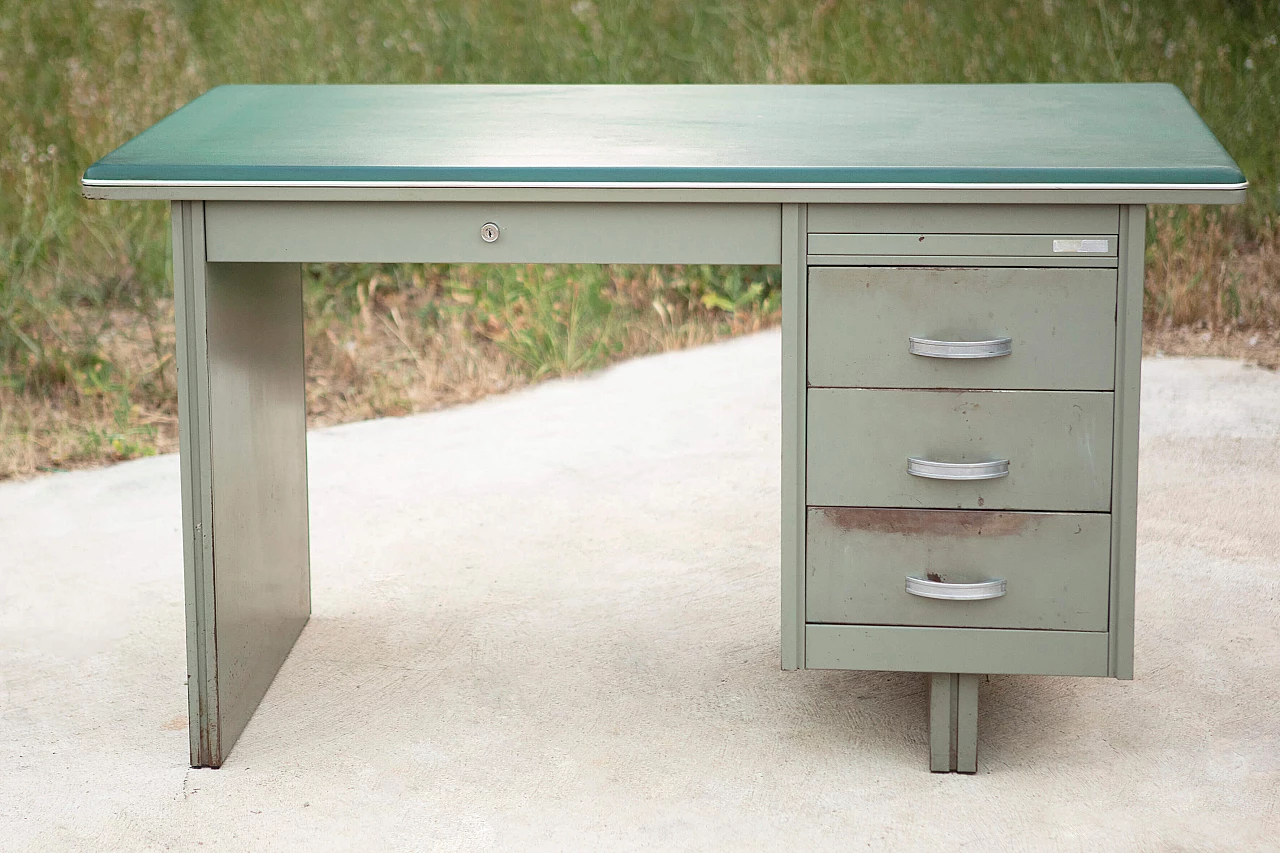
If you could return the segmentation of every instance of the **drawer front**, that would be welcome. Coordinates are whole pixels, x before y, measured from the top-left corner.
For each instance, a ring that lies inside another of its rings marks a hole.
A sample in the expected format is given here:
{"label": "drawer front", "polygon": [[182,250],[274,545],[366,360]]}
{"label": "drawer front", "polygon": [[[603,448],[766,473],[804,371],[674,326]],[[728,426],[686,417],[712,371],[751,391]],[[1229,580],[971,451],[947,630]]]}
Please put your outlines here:
{"label": "drawer front", "polygon": [[1027,235],[1007,234],[944,234],[913,232],[856,234],[836,233],[812,233],[808,235],[807,250],[810,255],[885,256],[935,256],[1056,258],[1077,257],[1112,259],[1117,257],[1118,239],[1115,234],[1078,234],[1062,233]]}
{"label": "drawer front", "polygon": [[[578,203],[546,203],[272,202],[206,202],[205,221],[208,260],[231,262],[303,261],[326,262],[633,263],[699,263],[776,264],[781,262],[781,216],[778,204]],[[481,234],[487,223],[498,227],[490,242]]]}
{"label": "drawer front", "polygon": [[[861,624],[1107,631],[1109,592],[1110,515],[1098,513],[1070,514],[937,510],[813,507],[806,513],[807,622]],[[1000,588],[975,590],[934,585],[922,590],[933,598],[907,592],[907,577],[962,585],[1004,580],[1002,596],[970,599],[945,597],[979,594],[992,595]]]}
{"label": "drawer front", "polygon": [[[1110,510],[1112,450],[1112,394],[1104,392],[1028,391],[944,391],[853,389],[813,389],[808,392],[807,504],[821,506],[1047,510],[1065,512]],[[936,479],[907,473],[910,458],[920,473],[949,476],[999,473],[998,466],[988,465],[984,471],[947,470],[921,463],[971,465],[1007,460],[1007,474],[990,479]]]}
{"label": "drawer front", "polygon": [[[808,377],[810,386],[839,387],[1107,390],[1114,388],[1116,273],[1112,270],[1078,269],[990,269],[825,267],[810,269],[808,300]],[[946,344],[1007,339],[1007,351],[995,346],[984,353]],[[913,354],[912,338],[943,344],[914,346],[927,354]]]}

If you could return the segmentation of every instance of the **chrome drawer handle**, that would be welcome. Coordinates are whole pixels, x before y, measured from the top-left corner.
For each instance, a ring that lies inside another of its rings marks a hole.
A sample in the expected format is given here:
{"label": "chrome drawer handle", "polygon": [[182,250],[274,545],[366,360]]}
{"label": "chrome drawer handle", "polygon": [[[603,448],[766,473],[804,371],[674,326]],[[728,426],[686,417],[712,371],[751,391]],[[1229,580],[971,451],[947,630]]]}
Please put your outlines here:
{"label": "chrome drawer handle", "polygon": [[911,336],[909,340],[909,352],[914,355],[933,358],[960,359],[995,358],[1010,355],[1012,351],[1012,338],[1006,338],[978,341],[941,341]]}
{"label": "chrome drawer handle", "polygon": [[907,473],[913,476],[931,479],[948,480],[984,480],[1002,478],[1009,474],[1009,459],[969,463],[947,463],[912,457],[907,460]]}
{"label": "chrome drawer handle", "polygon": [[936,599],[962,601],[992,599],[1006,595],[1006,579],[995,579],[974,583],[948,583],[909,575],[906,579],[906,593],[920,597]]}

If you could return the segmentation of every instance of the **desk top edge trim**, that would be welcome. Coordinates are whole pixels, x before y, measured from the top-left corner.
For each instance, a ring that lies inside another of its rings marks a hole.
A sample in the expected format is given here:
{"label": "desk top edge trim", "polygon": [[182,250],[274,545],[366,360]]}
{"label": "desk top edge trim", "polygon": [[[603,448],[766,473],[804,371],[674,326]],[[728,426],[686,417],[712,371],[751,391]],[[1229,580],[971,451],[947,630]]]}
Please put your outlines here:
{"label": "desk top edge trim", "polygon": [[284,189],[464,189],[475,190],[496,189],[605,190],[781,190],[811,191],[818,190],[859,191],[992,191],[1015,192],[1070,191],[1093,192],[1206,192],[1243,193],[1250,187],[1248,181],[1233,184],[1203,183],[1172,184],[1092,183],[806,183],[618,182],[474,182],[452,181],[400,182],[368,181],[186,181],[81,179],[82,190],[100,189],[110,191],[173,189],[187,191],[205,189],[233,190]]}

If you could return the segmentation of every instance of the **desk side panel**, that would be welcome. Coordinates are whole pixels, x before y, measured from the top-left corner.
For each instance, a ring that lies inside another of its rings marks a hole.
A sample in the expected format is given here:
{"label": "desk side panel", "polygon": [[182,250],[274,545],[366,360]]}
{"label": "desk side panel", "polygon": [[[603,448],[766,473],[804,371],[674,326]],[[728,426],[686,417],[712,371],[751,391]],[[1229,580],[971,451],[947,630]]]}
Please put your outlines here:
{"label": "desk side panel", "polygon": [[219,749],[212,754],[210,764],[220,765],[252,715],[310,615],[310,600],[301,270],[297,264],[207,264],[206,289],[210,461],[212,494],[212,535],[216,624]]}

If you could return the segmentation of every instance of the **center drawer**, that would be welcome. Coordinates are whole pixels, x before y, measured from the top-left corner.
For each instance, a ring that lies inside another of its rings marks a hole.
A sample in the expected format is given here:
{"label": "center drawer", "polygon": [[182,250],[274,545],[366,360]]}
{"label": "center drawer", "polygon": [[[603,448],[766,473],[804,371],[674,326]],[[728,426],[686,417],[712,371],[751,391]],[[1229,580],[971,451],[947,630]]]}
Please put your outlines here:
{"label": "center drawer", "polygon": [[[935,387],[1076,390],[1112,390],[1114,381],[1117,272],[1110,269],[1057,269],[814,267],[809,270],[808,313],[808,379],[810,386],[931,388]],[[963,345],[983,341],[994,342],[986,349]]]}
{"label": "center drawer", "polygon": [[812,507],[807,512],[806,551],[806,610],[809,623],[864,624],[1103,631],[1108,630],[1110,515],[1099,513],[1076,514]]}
{"label": "center drawer", "polygon": [[884,390],[880,389],[810,389],[807,395],[807,504],[818,506],[995,509],[1109,512],[1111,494],[1113,394],[1105,392]]}

